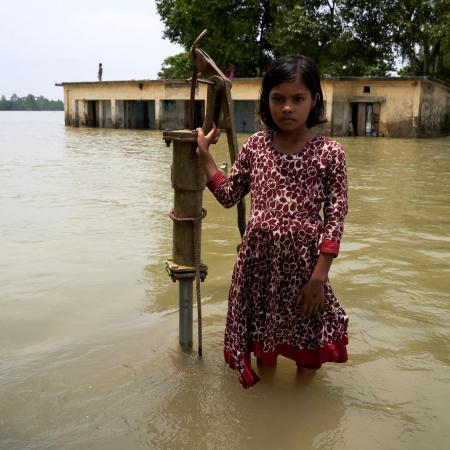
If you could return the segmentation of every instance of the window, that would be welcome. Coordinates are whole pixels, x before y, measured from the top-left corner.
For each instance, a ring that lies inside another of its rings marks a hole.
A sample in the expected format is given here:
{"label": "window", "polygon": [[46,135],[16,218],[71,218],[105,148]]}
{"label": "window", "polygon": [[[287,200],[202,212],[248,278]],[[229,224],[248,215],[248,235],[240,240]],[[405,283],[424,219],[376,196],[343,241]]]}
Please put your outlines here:
{"label": "window", "polygon": [[371,91],[370,86],[364,86],[363,91],[363,93],[370,93]]}

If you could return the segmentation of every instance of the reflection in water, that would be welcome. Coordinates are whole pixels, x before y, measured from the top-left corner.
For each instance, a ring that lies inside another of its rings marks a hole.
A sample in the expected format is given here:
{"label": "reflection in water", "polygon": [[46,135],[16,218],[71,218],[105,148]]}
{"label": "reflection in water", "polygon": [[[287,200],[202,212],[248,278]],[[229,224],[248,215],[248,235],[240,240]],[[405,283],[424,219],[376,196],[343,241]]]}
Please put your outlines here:
{"label": "reflection in water", "polygon": [[[449,139],[417,140],[354,138],[341,138],[347,152],[350,183],[350,209],[341,253],[332,266],[333,287],[350,315],[350,362],[344,365],[327,365],[315,374],[297,371],[293,362],[280,358],[277,368],[260,368],[263,382],[245,392],[222,360],[222,344],[227,292],[239,237],[234,210],[224,210],[208,192],[203,196],[208,215],[203,224],[203,259],[210,271],[202,289],[204,301],[204,359],[180,353],[177,343],[177,287],[164,272],[164,261],[171,253],[172,224],[167,217],[173,198],[170,182],[171,149],[166,148],[159,132],[64,128],[61,113],[0,113],[0,234],[2,241],[0,276],[0,449],[122,449],[159,448],[233,449],[237,448],[334,449],[444,449],[449,440],[447,387],[450,376],[448,346],[450,251],[450,143]],[[224,140],[214,148],[218,161],[228,160]]]}

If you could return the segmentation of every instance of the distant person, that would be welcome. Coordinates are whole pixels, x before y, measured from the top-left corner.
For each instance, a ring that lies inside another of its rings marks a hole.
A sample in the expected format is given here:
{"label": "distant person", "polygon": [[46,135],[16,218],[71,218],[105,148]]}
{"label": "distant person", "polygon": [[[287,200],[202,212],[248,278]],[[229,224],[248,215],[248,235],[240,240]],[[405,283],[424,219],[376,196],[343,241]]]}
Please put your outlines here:
{"label": "distant person", "polygon": [[101,82],[102,80],[102,76],[103,72],[102,63],[99,63],[98,72],[98,81]]}
{"label": "distant person", "polygon": [[236,77],[236,70],[234,64],[230,64],[228,68],[224,71],[226,72],[224,73],[227,78],[232,79]]}
{"label": "distant person", "polygon": [[[238,372],[240,383],[247,389],[260,379],[251,366],[252,351],[260,365],[275,365],[278,354],[292,359],[300,369],[319,369],[324,362],[347,362],[347,333],[348,317],[332,290],[327,276],[333,260],[338,254],[347,207],[347,181],[345,155],[342,145],[330,138],[318,134],[314,127],[325,122],[323,96],[319,73],[312,60],[303,56],[286,56],[276,59],[263,78],[260,100],[260,115],[267,128],[249,137],[227,177],[217,167],[209,148],[218,131],[216,124],[207,135],[198,127],[197,153],[208,180],[207,186],[222,205],[229,208],[250,192],[252,201],[251,215],[237,255],[229,293],[224,345],[225,362]],[[319,215],[323,206],[323,218]]]}

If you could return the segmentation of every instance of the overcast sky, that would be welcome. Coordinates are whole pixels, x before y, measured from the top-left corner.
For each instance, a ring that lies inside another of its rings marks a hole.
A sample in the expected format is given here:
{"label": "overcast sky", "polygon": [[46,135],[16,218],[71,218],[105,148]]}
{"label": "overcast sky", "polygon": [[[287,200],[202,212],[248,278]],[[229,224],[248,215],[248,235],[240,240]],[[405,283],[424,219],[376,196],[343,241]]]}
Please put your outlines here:
{"label": "overcast sky", "polygon": [[91,81],[96,80],[99,61],[103,63],[103,80],[148,79],[155,79],[163,61],[166,57],[184,50],[180,47],[162,39],[163,26],[157,13],[154,0],[78,0],[74,2],[67,2],[63,0],[0,0],[0,94],[8,97],[14,93],[22,97],[30,93],[37,96],[42,95],[52,99],[63,99],[62,88],[54,86],[55,82],[70,81]]}

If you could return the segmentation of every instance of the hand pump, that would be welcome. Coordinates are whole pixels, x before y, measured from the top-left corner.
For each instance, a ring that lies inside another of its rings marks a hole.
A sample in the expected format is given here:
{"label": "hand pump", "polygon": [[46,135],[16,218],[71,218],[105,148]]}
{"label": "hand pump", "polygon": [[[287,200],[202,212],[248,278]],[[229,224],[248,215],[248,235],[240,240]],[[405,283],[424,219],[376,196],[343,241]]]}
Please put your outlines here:
{"label": "hand pump", "polygon": [[[174,208],[169,215],[173,221],[173,247],[172,258],[166,261],[166,268],[173,281],[179,281],[179,343],[183,350],[189,350],[192,346],[192,304],[193,282],[196,279],[198,322],[198,354],[202,356],[201,298],[200,293],[200,282],[205,280],[208,268],[200,262],[201,238],[201,221],[206,215],[206,211],[202,207],[202,195],[205,185],[205,175],[196,155],[197,141],[197,132],[194,128],[195,92],[198,83],[205,83],[207,87],[207,101],[204,121],[202,127],[206,135],[211,130],[213,122],[226,131],[231,163],[234,163],[238,153],[237,141],[235,132],[231,93],[231,82],[220,70],[209,56],[197,46],[200,39],[207,33],[205,29],[194,42],[189,54],[190,59],[194,66],[191,84],[190,106],[188,120],[188,129],[163,131],[163,138],[168,146],[173,142],[172,185],[174,190]],[[245,202],[238,202],[238,226],[242,238],[246,226],[245,211]]]}

